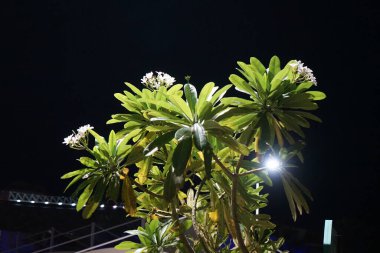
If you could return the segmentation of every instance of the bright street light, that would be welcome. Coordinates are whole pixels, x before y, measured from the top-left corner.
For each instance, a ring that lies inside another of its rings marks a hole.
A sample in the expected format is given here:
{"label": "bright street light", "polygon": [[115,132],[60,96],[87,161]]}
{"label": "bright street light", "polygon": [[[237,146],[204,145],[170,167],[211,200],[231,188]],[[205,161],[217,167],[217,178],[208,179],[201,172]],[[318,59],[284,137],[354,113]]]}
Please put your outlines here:
{"label": "bright street light", "polygon": [[281,164],[282,165],[280,160],[274,157],[269,157],[265,162],[265,164],[264,162],[266,168],[273,171],[277,171],[281,168]]}

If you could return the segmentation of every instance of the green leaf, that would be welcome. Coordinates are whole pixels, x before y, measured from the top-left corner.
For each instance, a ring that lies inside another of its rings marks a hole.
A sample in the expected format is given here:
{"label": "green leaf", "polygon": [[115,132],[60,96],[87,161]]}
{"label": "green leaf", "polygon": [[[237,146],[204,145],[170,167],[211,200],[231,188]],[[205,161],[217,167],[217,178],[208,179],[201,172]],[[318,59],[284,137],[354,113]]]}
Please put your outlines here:
{"label": "green leaf", "polygon": [[89,131],[93,136],[96,140],[99,145],[104,144],[106,144],[106,142],[104,138],[104,137],[101,136],[91,129],[89,129]]}
{"label": "green leaf", "polygon": [[139,169],[137,175],[137,181],[139,184],[143,184],[146,182],[148,174],[151,169],[153,160],[152,161],[152,156],[148,156],[150,157],[147,157],[143,160],[137,163],[136,165]]}
{"label": "green leaf", "polygon": [[175,135],[176,131],[171,131],[169,132],[164,134],[160,136],[154,140],[149,144],[146,146],[143,152],[145,156],[149,156],[153,155],[153,154],[167,143],[173,139]]}
{"label": "green leaf", "polygon": [[248,155],[249,153],[249,149],[244,145],[235,140],[234,138],[228,135],[226,135],[217,131],[209,130],[211,131],[208,131],[209,134],[214,136],[217,140],[223,143],[227,146],[235,151],[240,153],[244,155]]}
{"label": "green leaf", "polygon": [[91,195],[93,191],[97,181],[91,181],[93,182],[89,183],[80,196],[77,203],[76,208],[77,211],[81,210],[87,202]]}
{"label": "green leaf", "polygon": [[89,169],[79,169],[81,170],[72,171],[67,173],[62,176],[61,175],[61,179],[67,179],[78,175],[82,175],[87,173],[89,171],[93,171]]}
{"label": "green leaf", "polygon": [[174,177],[175,177],[173,172],[170,168],[164,182],[164,196],[165,200],[170,201],[171,201],[176,194],[177,190],[175,181]]}
{"label": "green leaf", "polygon": [[273,186],[272,180],[271,179],[268,174],[268,172],[264,171],[258,171],[253,174],[257,175],[262,181],[263,179],[263,182],[269,186]]}
{"label": "green leaf", "polygon": [[86,219],[90,218],[99,205],[99,204],[102,199],[102,198],[107,186],[107,183],[103,180],[97,184],[95,190],[94,194],[92,195],[82,213],[82,217],[85,219]]}
{"label": "green leaf", "polygon": [[98,165],[96,161],[88,157],[82,156],[84,157],[79,158],[79,162],[85,166],[96,169],[97,167],[98,169]]}
{"label": "green leaf", "polygon": [[218,87],[213,87],[216,85],[212,82],[208,82],[210,83],[205,84],[201,91],[199,95],[197,107],[197,113],[200,114],[200,110],[202,106],[203,108],[203,103],[207,101],[209,102],[211,100],[212,96]]}
{"label": "green leaf", "polygon": [[234,86],[235,84],[236,89],[240,91],[251,95],[255,95],[255,93],[254,91],[248,83],[243,79],[237,75],[235,74],[231,74],[233,75],[230,75],[229,79]]}
{"label": "green leaf", "polygon": [[175,132],[175,140],[176,138],[179,142],[183,140],[184,139],[191,138],[192,134],[192,131],[190,127],[183,127],[179,129]]}
{"label": "green leaf", "polygon": [[204,160],[205,170],[207,178],[211,178],[212,163],[212,159],[213,151],[210,146],[211,145],[206,145],[204,152],[203,151],[204,156]]}
{"label": "green leaf", "polygon": [[326,97],[325,93],[324,93],[320,91],[308,91],[305,93],[312,95],[312,99],[315,100],[322,100],[326,98]]}
{"label": "green leaf", "polygon": [[173,95],[174,96],[169,96],[168,99],[183,112],[183,116],[185,116],[190,122],[192,118],[192,114],[190,109],[187,103],[180,97]]}
{"label": "green leaf", "polygon": [[205,147],[207,143],[206,134],[204,129],[202,125],[198,123],[195,123],[192,128],[193,131],[194,143],[198,150],[203,150]]}
{"label": "green leaf", "polygon": [[293,195],[293,192],[288,182],[284,176],[281,176],[281,177],[283,184],[286,196],[288,200],[289,205],[291,212],[293,220],[296,221],[297,215],[296,211],[295,206]]}
{"label": "green leaf", "polygon": [[213,105],[220,101],[223,97],[227,91],[232,85],[230,84],[228,85],[226,85],[216,92],[212,97],[210,101]]}
{"label": "green leaf", "polygon": [[126,242],[122,242],[114,247],[116,248],[114,249],[120,250],[124,250],[135,249],[142,248],[143,246],[142,244],[129,241],[124,241]]}
{"label": "green leaf", "polygon": [[133,216],[135,215],[137,210],[136,205],[136,196],[132,186],[132,184],[129,177],[127,176],[126,176],[123,182],[122,191],[122,199],[124,203],[124,207],[126,211],[129,215]]}
{"label": "green leaf", "polygon": [[173,165],[176,176],[182,176],[183,174],[191,154],[192,146],[192,139],[190,138],[186,138],[181,141],[178,144],[174,151],[172,159],[172,165]]}
{"label": "green leaf", "polygon": [[270,61],[269,66],[269,73],[270,79],[271,81],[281,69],[280,63],[280,59],[276,56],[273,56]]}
{"label": "green leaf", "polygon": [[127,82],[124,83],[136,94],[140,96],[142,96],[142,92],[137,88],[133,85]]}
{"label": "green leaf", "polygon": [[194,118],[195,118],[196,113],[196,109],[195,107],[197,103],[197,92],[196,88],[192,85],[188,83],[184,85],[184,92],[186,97],[187,103],[188,101],[189,106]]}
{"label": "green leaf", "polygon": [[278,72],[273,78],[270,84],[271,84],[270,92],[271,90],[271,92],[277,89],[282,82],[288,78],[288,75],[290,71],[290,69],[289,67],[285,67],[285,68]]}
{"label": "green leaf", "polygon": [[266,72],[266,68],[264,66],[257,58],[253,57],[250,58],[250,63],[254,70],[255,71],[259,74],[262,75]]}
{"label": "green leaf", "polygon": [[296,89],[296,90],[298,93],[303,92],[307,90],[314,85],[313,82],[304,82],[300,84],[299,84]]}

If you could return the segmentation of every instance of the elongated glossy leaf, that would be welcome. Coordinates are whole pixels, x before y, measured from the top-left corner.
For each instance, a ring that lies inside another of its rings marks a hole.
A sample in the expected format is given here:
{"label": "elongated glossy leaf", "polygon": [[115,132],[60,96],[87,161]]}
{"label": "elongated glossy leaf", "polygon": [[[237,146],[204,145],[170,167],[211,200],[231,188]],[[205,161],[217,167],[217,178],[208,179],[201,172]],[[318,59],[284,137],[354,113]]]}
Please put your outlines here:
{"label": "elongated glossy leaf", "polygon": [[87,204],[82,213],[82,217],[85,219],[86,219],[90,218],[99,205],[99,204],[102,199],[107,186],[107,182],[104,180],[99,180],[99,181],[95,188],[94,193],[90,198]]}
{"label": "elongated glossy leaf", "polygon": [[203,126],[207,132],[207,130],[218,130],[223,132],[227,134],[232,134],[233,132],[230,128],[223,126],[222,126],[217,122],[213,120],[206,120],[205,122],[204,120]]}
{"label": "elongated glossy leaf", "polygon": [[289,205],[293,220],[296,221],[297,217],[296,209],[293,196],[293,192],[288,182],[284,176],[281,176],[281,177],[283,184],[286,196],[288,200]]}
{"label": "elongated glossy leaf", "polygon": [[183,174],[191,154],[192,146],[192,139],[190,138],[186,138],[181,141],[178,144],[174,151],[172,159],[172,164],[174,168],[175,175],[178,176],[182,176]]}
{"label": "elongated glossy leaf", "polygon": [[226,85],[216,92],[215,93],[212,97],[210,101],[213,104],[215,104],[221,100],[227,91],[232,85],[230,84],[228,85]]}
{"label": "elongated glossy leaf", "polygon": [[299,84],[296,89],[297,92],[299,93],[307,90],[314,85],[313,82],[304,82],[300,84]]}
{"label": "elongated glossy leaf", "polygon": [[139,170],[137,174],[137,182],[140,184],[145,184],[149,172],[152,166],[152,161],[153,163],[152,156],[148,156],[150,157],[147,157],[143,160],[137,163],[136,166],[139,167]]}
{"label": "elongated glossy leaf", "polygon": [[204,160],[205,170],[207,178],[211,178],[212,162],[212,158],[213,152],[210,146],[211,145],[206,145],[204,152],[203,151],[204,156]]}
{"label": "elongated glossy leaf", "polygon": [[127,250],[134,249],[143,248],[143,245],[142,244],[129,241],[124,241],[126,242],[122,242],[115,246],[115,249],[120,250]]}
{"label": "elongated glossy leaf", "polygon": [[135,215],[137,210],[136,207],[136,196],[132,186],[132,184],[128,176],[126,176],[123,182],[122,191],[122,199],[124,203],[124,206],[126,211],[129,215],[133,216]]}
{"label": "elongated glossy leaf", "polygon": [[197,109],[198,114],[201,106],[202,108],[203,103],[206,101],[210,101],[213,94],[214,94],[215,90],[215,84],[212,82],[208,82],[210,83],[205,84],[203,88],[201,90],[199,96],[197,108]]}
{"label": "elongated glossy leaf", "polygon": [[93,170],[91,169],[79,169],[81,170],[72,171],[67,173],[62,176],[61,175],[61,179],[67,179],[78,175],[82,175],[87,173],[88,172]]}
{"label": "elongated glossy leaf", "polygon": [[250,63],[251,65],[254,69],[256,71],[261,75],[262,75],[266,72],[266,68],[264,66],[257,58],[253,57],[250,58]]}
{"label": "elongated glossy leaf", "polygon": [[269,72],[270,80],[272,80],[275,75],[276,77],[276,75],[281,69],[280,63],[280,59],[276,56],[273,56],[270,61],[269,66]]}
{"label": "elongated glossy leaf", "polygon": [[78,199],[77,205],[76,206],[76,210],[78,211],[82,209],[87,202],[91,195],[96,185],[96,181],[91,181],[93,182],[89,183],[82,193]]}
{"label": "elongated glossy leaf", "polygon": [[101,136],[91,129],[89,130],[90,134],[92,134],[95,139],[98,144],[99,142],[99,145],[104,144],[106,144],[106,142],[104,138],[104,137]]}
{"label": "elongated glossy leaf", "polygon": [[228,135],[222,134],[221,132],[217,131],[210,130],[208,133],[212,135],[219,141],[223,143],[230,148],[235,151],[240,153],[244,155],[248,155],[249,153],[249,149],[244,145],[235,140],[234,138]]}
{"label": "elongated glossy leaf", "polygon": [[175,85],[174,85],[167,91],[167,95],[174,95],[179,91],[182,89],[183,85],[181,84],[177,84]]}
{"label": "elongated glossy leaf", "polygon": [[164,182],[164,197],[167,201],[171,201],[176,194],[177,190],[174,178],[174,174],[171,168],[169,170]]}
{"label": "elongated glossy leaf", "polygon": [[175,133],[175,140],[176,138],[179,142],[183,140],[184,139],[191,138],[192,134],[192,131],[190,127],[185,127],[178,129]]}
{"label": "elongated glossy leaf", "polygon": [[198,150],[203,150],[205,147],[207,143],[206,134],[204,127],[200,124],[199,123],[195,123],[192,128],[194,140],[194,143]]}
{"label": "elongated glossy leaf", "polygon": [[126,85],[136,94],[140,96],[142,95],[142,92],[137,88],[133,85],[131,83],[125,82],[125,86]]}
{"label": "elongated glossy leaf", "polygon": [[193,117],[195,117],[196,109],[195,107],[197,103],[198,98],[197,97],[197,92],[196,88],[192,85],[188,83],[184,85],[184,91],[186,98],[187,102],[189,105],[191,111],[193,115]]}
{"label": "elongated glossy leaf", "polygon": [[183,116],[185,116],[190,122],[192,119],[192,114],[188,104],[180,97],[176,96],[169,96],[168,99],[183,112]]}
{"label": "elongated glossy leaf", "polygon": [[276,90],[281,83],[288,78],[289,71],[290,71],[289,67],[285,67],[285,68],[278,72],[273,78],[270,84],[271,84],[270,92]]}
{"label": "elongated glossy leaf", "polygon": [[144,156],[149,156],[153,155],[153,154],[167,143],[173,139],[175,135],[176,131],[170,131],[156,138],[156,139],[146,146],[143,152],[146,155]]}
{"label": "elongated glossy leaf", "polygon": [[312,95],[313,100],[322,100],[326,98],[326,97],[325,93],[324,93],[320,91],[308,91],[305,93]]}
{"label": "elongated glossy leaf", "polygon": [[258,171],[253,174],[257,175],[261,180],[262,178],[263,182],[269,186],[273,186],[272,180],[271,179],[268,174],[268,172],[264,171]]}
{"label": "elongated glossy leaf", "polygon": [[253,89],[251,87],[245,80],[238,76],[234,74],[233,74],[231,75],[230,75],[229,79],[234,86],[235,84],[236,89],[238,89],[240,91],[244,92],[248,94],[253,95],[255,94]]}

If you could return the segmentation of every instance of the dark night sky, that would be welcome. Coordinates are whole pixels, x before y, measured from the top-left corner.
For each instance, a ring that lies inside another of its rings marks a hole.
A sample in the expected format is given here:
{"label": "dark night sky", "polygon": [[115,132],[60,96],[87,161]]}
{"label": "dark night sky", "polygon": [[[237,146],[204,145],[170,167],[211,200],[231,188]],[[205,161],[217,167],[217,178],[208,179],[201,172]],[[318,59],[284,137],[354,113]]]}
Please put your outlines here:
{"label": "dark night sky", "polygon": [[[113,127],[105,125],[111,114],[124,111],[112,94],[124,90],[124,80],[138,85],[141,76],[152,70],[161,70],[170,74],[182,82],[185,75],[190,73],[193,83],[200,87],[210,80],[220,85],[228,84],[228,75],[235,72],[237,60],[248,61],[250,56],[255,56],[267,64],[271,56],[276,54],[285,62],[291,59],[300,59],[315,72],[320,90],[327,93],[328,99],[320,103],[321,107],[317,114],[324,120],[324,124],[315,124],[307,132],[306,163],[294,172],[312,191],[315,198],[310,216],[302,217],[298,224],[320,222],[323,218],[346,219],[354,223],[373,224],[371,219],[377,212],[373,207],[379,188],[379,116],[378,112],[379,74],[379,9],[370,1],[282,1],[277,3],[269,1],[82,1],[45,0],[41,1],[4,1],[0,10],[1,16],[1,94],[0,102],[2,143],[0,189],[8,189],[15,185],[52,194],[62,194],[65,183],[59,179],[60,175],[81,166],[75,160],[80,154],[60,144],[71,130],[88,123],[92,124],[100,133],[105,134]],[[276,185],[272,191],[272,210],[267,211],[290,222],[290,215],[279,181],[275,179]]]}

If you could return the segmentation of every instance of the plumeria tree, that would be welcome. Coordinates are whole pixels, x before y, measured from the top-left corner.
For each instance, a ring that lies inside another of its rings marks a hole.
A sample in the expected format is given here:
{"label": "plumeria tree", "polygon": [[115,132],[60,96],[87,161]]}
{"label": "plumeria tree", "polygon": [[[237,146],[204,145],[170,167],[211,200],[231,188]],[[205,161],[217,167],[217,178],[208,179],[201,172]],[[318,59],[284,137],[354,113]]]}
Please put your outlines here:
{"label": "plumeria tree", "polygon": [[[117,132],[111,131],[107,139],[98,134],[90,125],[83,126],[63,141],[70,147],[87,151],[89,156],[78,158],[84,168],[64,174],[63,179],[72,178],[67,188],[77,183],[73,196],[78,198],[76,208],[83,211],[83,218],[89,218],[105,198],[116,202],[122,200],[127,215],[147,219],[146,226],[126,232],[138,236],[140,243],[124,242],[115,247],[129,252],[164,252],[170,248],[176,248],[178,252],[276,252],[284,242],[283,238],[273,241],[272,236],[275,226],[270,220],[270,216],[256,211],[268,205],[267,194],[262,192],[264,186],[272,186],[270,167],[278,167],[277,173],[281,177],[292,216],[295,221],[298,214],[309,213],[308,199],[312,200],[311,193],[291,174],[293,157],[303,161],[301,150],[305,146],[303,128],[310,128],[310,120],[320,122],[320,118],[309,112],[318,109],[317,101],[325,98],[325,94],[315,90],[317,83],[312,71],[299,61],[293,60],[281,67],[279,57],[273,56],[267,69],[257,58],[251,57],[249,63],[238,62],[238,73],[229,76],[230,84],[218,88],[213,82],[205,84],[199,92],[187,76],[185,85],[175,83],[175,79],[167,74],[160,72],[146,74],[141,81],[144,87],[140,88],[125,82],[128,89],[115,95],[124,109],[123,113],[113,115],[107,124],[123,124],[123,129]],[[239,95],[235,97],[227,97],[225,92],[234,87]],[[265,163],[267,158],[277,158],[279,162]],[[188,229],[195,232],[190,236]]]}

